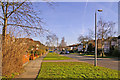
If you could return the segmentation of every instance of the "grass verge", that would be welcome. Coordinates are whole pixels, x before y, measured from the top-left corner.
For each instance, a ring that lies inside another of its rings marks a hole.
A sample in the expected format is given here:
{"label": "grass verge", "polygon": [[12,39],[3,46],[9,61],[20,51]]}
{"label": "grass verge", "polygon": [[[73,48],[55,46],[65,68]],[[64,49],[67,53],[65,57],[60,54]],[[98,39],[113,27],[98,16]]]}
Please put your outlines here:
{"label": "grass verge", "polygon": [[[58,62],[60,63],[56,62],[43,62],[42,65],[41,70],[37,78],[37,79],[44,80],[50,79],[51,80],[55,79],[56,80],[65,80],[63,79],[68,80],[68,79],[70,80],[74,80],[72,79],[76,80],[87,79],[91,79],[92,77],[92,80],[94,79],[96,80],[96,78],[99,79],[103,79],[103,78],[107,80],[109,78],[116,79],[118,78],[118,71],[116,70],[114,70],[102,67],[95,67],[92,65],[87,63],[79,62]],[[119,72],[120,74],[120,71]]]}
{"label": "grass verge", "polygon": [[[117,57],[109,56],[103,56],[103,57],[98,55],[97,58],[115,58]],[[79,54],[79,56],[93,56],[94,58],[94,54]]]}
{"label": "grass verge", "polygon": [[44,59],[42,60],[62,60],[73,59],[62,55],[60,55],[56,53],[48,53]]}

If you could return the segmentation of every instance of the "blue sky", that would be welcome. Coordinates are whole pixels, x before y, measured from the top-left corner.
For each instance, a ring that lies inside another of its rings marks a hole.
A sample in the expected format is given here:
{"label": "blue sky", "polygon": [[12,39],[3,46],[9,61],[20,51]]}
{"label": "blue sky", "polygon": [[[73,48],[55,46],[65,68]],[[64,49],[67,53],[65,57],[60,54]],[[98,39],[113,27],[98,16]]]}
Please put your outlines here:
{"label": "blue sky", "polygon": [[[52,5],[54,6],[48,6],[48,4],[41,2],[41,3],[39,2],[35,3],[34,3],[36,7],[35,8],[36,10],[40,10],[41,12],[40,17],[43,18],[43,22],[47,23],[42,26],[44,27],[57,35],[59,39],[59,43],[60,42],[62,37],[65,37],[65,39],[67,43],[67,45],[74,44],[74,43],[78,43],[77,39],[80,34],[87,35],[88,33],[88,28],[94,30],[94,18],[95,10],[99,9],[103,9],[103,12],[101,13],[97,13],[97,18],[98,20],[101,16],[105,21],[112,21],[116,23],[115,28],[114,28],[117,32],[118,28],[118,3],[116,2],[84,2],[57,2]],[[39,40],[44,43],[46,39],[38,37],[34,37],[35,40]]]}
{"label": "blue sky", "polygon": [[[34,2],[34,4],[33,6],[36,11],[39,10],[41,11],[41,14],[39,14],[39,17],[41,17],[43,22],[45,22],[45,24],[42,24],[43,27],[49,30],[53,33],[54,33],[58,36],[59,40],[59,42],[61,41],[62,37],[65,37],[65,41],[67,42],[67,45],[78,43],[77,39],[80,34],[87,35],[88,33],[88,28],[94,30],[95,16],[95,10],[99,9],[103,9],[103,12],[101,13],[97,13],[97,18],[98,20],[101,16],[105,21],[112,21],[116,23],[114,30],[118,31],[118,3],[116,2],[57,2],[50,6],[46,3],[42,2]],[[34,40],[38,40],[42,42],[43,43],[47,42],[46,41],[45,39],[46,37],[37,36],[37,37],[32,36],[32,37]],[[2,29],[1,26],[0,28]]]}

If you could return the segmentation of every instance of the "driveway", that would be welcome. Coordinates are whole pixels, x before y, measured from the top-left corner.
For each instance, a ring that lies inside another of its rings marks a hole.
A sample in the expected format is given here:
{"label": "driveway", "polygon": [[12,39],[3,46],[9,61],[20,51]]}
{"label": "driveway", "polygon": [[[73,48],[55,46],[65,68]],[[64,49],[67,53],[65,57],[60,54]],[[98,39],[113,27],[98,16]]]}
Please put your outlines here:
{"label": "driveway", "polygon": [[[102,67],[111,68],[109,69],[119,70],[120,72],[120,68],[118,68],[118,64],[120,61],[120,60],[119,60],[116,58],[97,58],[97,62],[98,64],[97,65]],[[94,57],[92,56],[81,56],[74,54],[64,54],[64,56],[70,57],[74,59],[76,59],[83,62],[83,61],[94,65]]]}

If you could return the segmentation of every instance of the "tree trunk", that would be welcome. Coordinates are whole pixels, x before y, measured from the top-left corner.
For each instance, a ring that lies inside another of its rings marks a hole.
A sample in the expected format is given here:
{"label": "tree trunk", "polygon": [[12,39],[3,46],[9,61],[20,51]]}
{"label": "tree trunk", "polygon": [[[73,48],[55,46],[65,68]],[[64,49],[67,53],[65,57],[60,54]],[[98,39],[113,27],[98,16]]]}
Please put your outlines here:
{"label": "tree trunk", "polygon": [[6,39],[6,35],[7,25],[7,19],[4,19],[4,23],[2,35],[2,43],[5,43]]}
{"label": "tree trunk", "polygon": [[[6,40],[6,36],[7,32],[6,34],[7,30],[7,19],[8,7],[9,6],[8,3],[7,1],[6,8],[2,7],[4,8],[4,23],[2,35],[2,42],[4,45]],[[6,10],[6,11],[5,12],[5,10]]]}
{"label": "tree trunk", "polygon": [[104,53],[104,41],[102,37],[102,56],[103,58],[105,54]]}

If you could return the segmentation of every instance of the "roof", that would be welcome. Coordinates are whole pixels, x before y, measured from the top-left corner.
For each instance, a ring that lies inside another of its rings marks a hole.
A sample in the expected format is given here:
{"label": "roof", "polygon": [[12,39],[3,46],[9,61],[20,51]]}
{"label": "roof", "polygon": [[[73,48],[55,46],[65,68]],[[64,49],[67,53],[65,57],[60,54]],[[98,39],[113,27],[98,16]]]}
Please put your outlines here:
{"label": "roof", "polygon": [[119,34],[118,39],[120,39],[120,35]]}
{"label": "roof", "polygon": [[70,45],[67,47],[75,47],[81,45],[81,43],[77,44]]}

